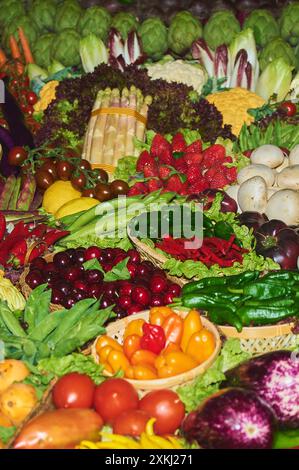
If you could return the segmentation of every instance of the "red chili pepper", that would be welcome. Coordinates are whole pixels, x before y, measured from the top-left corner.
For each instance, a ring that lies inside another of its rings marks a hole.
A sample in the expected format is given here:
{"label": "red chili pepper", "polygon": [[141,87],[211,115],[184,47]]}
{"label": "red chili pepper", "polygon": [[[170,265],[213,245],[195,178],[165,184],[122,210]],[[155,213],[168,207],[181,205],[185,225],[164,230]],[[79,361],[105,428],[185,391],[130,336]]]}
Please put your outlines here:
{"label": "red chili pepper", "polygon": [[144,333],[140,341],[140,345],[142,349],[148,350],[158,355],[164,348],[166,343],[165,333],[162,327],[157,325],[153,325],[149,323],[144,323],[142,328]]}
{"label": "red chili pepper", "polygon": [[29,256],[28,263],[31,263],[34,259],[43,255],[47,249],[48,247],[46,243],[44,242],[45,243],[40,243],[40,244],[33,248]]}
{"label": "red chili pepper", "polygon": [[26,240],[22,239],[17,242],[12,248],[10,252],[11,257],[9,262],[13,264],[15,266],[23,266],[25,262],[27,251],[27,244]]}
{"label": "red chili pepper", "polygon": [[6,221],[5,217],[1,212],[0,215],[0,241],[2,241],[6,232]]}
{"label": "red chili pepper", "polygon": [[11,250],[13,246],[21,240],[27,239],[29,235],[29,230],[27,226],[25,225],[23,221],[21,221],[16,224],[12,232],[7,236],[5,240],[0,243],[0,264],[6,265],[7,262],[11,253]]}
{"label": "red chili pepper", "polygon": [[41,238],[42,238],[47,231],[48,230],[48,226],[45,224],[38,224],[32,229],[30,233],[30,237]]}
{"label": "red chili pepper", "polygon": [[64,231],[56,229],[53,229],[45,234],[42,239],[47,245],[48,246],[50,246],[54,244],[55,242],[69,234],[69,231]]}

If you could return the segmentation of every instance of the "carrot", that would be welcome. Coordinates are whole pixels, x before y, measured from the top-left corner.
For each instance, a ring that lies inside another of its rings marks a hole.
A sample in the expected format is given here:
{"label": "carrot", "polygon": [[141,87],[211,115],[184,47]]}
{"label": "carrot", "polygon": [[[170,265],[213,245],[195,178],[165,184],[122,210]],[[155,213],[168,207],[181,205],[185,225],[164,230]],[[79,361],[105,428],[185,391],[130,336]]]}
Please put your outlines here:
{"label": "carrot", "polygon": [[21,53],[17,42],[14,36],[12,34],[9,39],[10,48],[12,57],[14,59],[21,59]]}
{"label": "carrot", "polygon": [[22,75],[24,72],[24,64],[20,61],[22,60],[16,59],[15,62],[15,68],[18,74],[18,75]]}
{"label": "carrot", "polygon": [[1,48],[0,51],[0,67],[1,67],[7,62],[7,58],[3,50]]}
{"label": "carrot", "polygon": [[30,47],[29,42],[24,32],[22,27],[19,27],[18,29],[18,33],[21,44],[23,51],[24,56],[26,64],[33,64],[34,62],[33,56]]}

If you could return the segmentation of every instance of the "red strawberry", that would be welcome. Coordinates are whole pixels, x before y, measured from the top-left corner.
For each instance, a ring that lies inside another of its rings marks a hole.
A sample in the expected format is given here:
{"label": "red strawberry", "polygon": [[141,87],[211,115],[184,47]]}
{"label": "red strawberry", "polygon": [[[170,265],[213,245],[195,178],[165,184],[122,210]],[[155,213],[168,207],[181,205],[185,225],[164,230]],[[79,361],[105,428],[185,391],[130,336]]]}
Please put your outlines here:
{"label": "red strawberry", "polygon": [[183,158],[184,158],[185,161],[187,165],[193,165],[195,164],[200,165],[203,159],[203,154],[201,153],[190,152],[186,152]]}
{"label": "red strawberry", "polygon": [[191,153],[201,153],[202,151],[202,144],[201,140],[197,140],[191,144],[187,146],[186,151],[186,152]]}
{"label": "red strawberry", "polygon": [[144,177],[146,178],[153,177],[157,177],[159,176],[158,171],[158,167],[155,161],[154,163],[145,165],[143,171]]}
{"label": "red strawberry", "polygon": [[207,179],[207,181],[211,181],[214,177],[219,171],[219,168],[217,166],[213,166],[207,170],[204,174],[205,179]]}
{"label": "red strawberry", "polygon": [[232,157],[230,156],[228,156],[223,159],[223,163],[232,163],[233,161]]}
{"label": "red strawberry", "polygon": [[216,144],[212,145],[208,148],[204,150],[203,155],[203,162],[206,166],[210,167],[216,163],[223,162],[226,156],[226,152],[225,147],[219,144]]}
{"label": "red strawberry", "polygon": [[165,188],[169,191],[173,191],[178,193],[184,188],[183,183],[180,178],[179,175],[172,175],[167,181]]}
{"label": "red strawberry", "polygon": [[214,176],[210,181],[210,188],[215,189],[220,189],[226,186],[229,182],[224,173],[223,172],[219,172],[214,175]]}
{"label": "red strawberry", "polygon": [[197,165],[192,165],[188,167],[187,174],[187,179],[189,183],[191,185],[202,179],[202,175],[200,167]]}
{"label": "red strawberry", "polygon": [[144,168],[145,165],[155,163],[154,159],[146,150],[142,152],[141,153],[138,158],[136,168],[138,172],[142,172]]}
{"label": "red strawberry", "polygon": [[161,165],[160,167],[159,165],[158,171],[159,177],[163,180],[164,180],[168,179],[170,174],[173,170],[167,166]]}
{"label": "red strawberry", "polygon": [[197,182],[192,185],[189,186],[188,190],[188,194],[196,194],[200,193],[206,189],[210,188],[209,187],[209,184],[207,180],[203,178],[202,179],[197,181]]}
{"label": "red strawberry", "polygon": [[159,180],[154,178],[147,181],[149,192],[152,192],[162,188],[163,187],[163,183]]}
{"label": "red strawberry", "polygon": [[173,136],[172,143],[172,152],[184,152],[186,149],[186,143],[183,134],[178,132]]}
{"label": "red strawberry", "polygon": [[172,156],[171,146],[169,142],[161,135],[157,133],[153,139],[150,151],[151,156],[160,159],[162,154],[164,155],[168,155]]}
{"label": "red strawberry", "polygon": [[177,171],[184,174],[187,172],[188,166],[184,159],[183,158],[179,158],[175,160],[174,166]]}
{"label": "red strawberry", "polygon": [[228,168],[226,166],[226,170],[225,168],[224,173],[229,183],[232,183],[236,181],[237,177],[237,169],[236,167],[232,167]]}
{"label": "red strawberry", "polygon": [[130,188],[128,193],[127,196],[131,196],[143,194],[147,194],[148,193],[148,189],[146,185],[145,184],[141,182],[137,182]]}

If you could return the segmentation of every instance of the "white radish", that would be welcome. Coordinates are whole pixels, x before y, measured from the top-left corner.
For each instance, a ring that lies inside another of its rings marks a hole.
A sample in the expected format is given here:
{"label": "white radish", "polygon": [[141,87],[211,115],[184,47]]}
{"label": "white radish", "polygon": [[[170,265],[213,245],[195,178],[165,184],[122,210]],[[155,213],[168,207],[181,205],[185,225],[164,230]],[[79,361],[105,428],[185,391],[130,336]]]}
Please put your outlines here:
{"label": "white radish", "polygon": [[291,151],[289,155],[290,166],[291,165],[295,165],[299,164],[299,144],[297,144]]}
{"label": "white radish", "polygon": [[252,164],[240,170],[237,176],[237,180],[240,185],[249,179],[255,176],[259,176],[263,178],[266,182],[267,186],[272,187],[275,181],[275,174],[274,170],[273,170],[267,166],[262,164]]}
{"label": "white radish", "polygon": [[282,150],[278,147],[274,145],[269,144],[265,144],[255,149],[251,154],[250,160],[254,164],[263,164],[271,168],[275,168],[279,167],[282,163],[284,159],[284,155]]}
{"label": "white radish", "polygon": [[284,189],[277,192],[271,196],[266,207],[265,212],[269,219],[277,219],[281,220],[288,225],[299,225],[299,192],[289,189]]}
{"label": "white radish", "polygon": [[299,164],[295,165],[289,166],[282,171],[277,175],[277,185],[281,188],[299,190]]}
{"label": "white radish", "polygon": [[241,185],[230,185],[225,191],[231,198],[235,200],[238,205],[238,212],[241,212],[240,205],[239,207],[238,200],[238,193],[240,186]]}
{"label": "white radish", "polygon": [[244,182],[240,187],[238,193],[238,203],[242,211],[254,211],[264,213],[265,209],[267,205],[267,186],[265,181],[261,176],[256,176]]}

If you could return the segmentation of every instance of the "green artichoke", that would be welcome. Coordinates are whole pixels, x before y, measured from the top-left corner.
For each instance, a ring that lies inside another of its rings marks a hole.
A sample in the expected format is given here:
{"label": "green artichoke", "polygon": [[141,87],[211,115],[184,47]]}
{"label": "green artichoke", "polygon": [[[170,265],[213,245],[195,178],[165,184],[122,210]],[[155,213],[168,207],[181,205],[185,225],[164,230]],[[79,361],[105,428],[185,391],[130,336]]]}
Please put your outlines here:
{"label": "green artichoke", "polygon": [[54,21],[56,14],[56,4],[55,0],[34,0],[31,7],[29,11],[29,16],[34,20],[38,27],[42,31],[52,31],[54,28]]}
{"label": "green artichoke", "polygon": [[299,2],[295,2],[288,5],[283,9],[279,22],[280,27],[281,37],[290,43],[291,45],[296,46],[299,42]]}
{"label": "green artichoke", "polygon": [[69,28],[76,29],[78,22],[82,15],[82,9],[76,0],[67,0],[61,4],[57,7],[54,27],[56,32],[59,32],[65,29]]}
{"label": "green artichoke", "polygon": [[79,22],[78,27],[80,33],[84,37],[90,34],[94,34],[98,37],[105,42],[107,38],[111,22],[111,16],[109,12],[104,8],[97,6],[93,6],[85,11]]}
{"label": "green artichoke", "polygon": [[186,11],[181,11],[175,15],[170,24],[168,35],[168,41],[169,47],[173,52],[177,54],[181,54],[187,52],[190,48],[193,42],[197,39],[202,36],[202,26],[199,20],[193,16],[190,12]]}
{"label": "green artichoke", "polygon": [[286,64],[290,65],[295,66],[296,60],[293,48],[285,41],[281,38],[277,38],[267,44],[265,48],[261,52],[259,56],[259,62],[261,70],[263,71],[269,63],[276,59],[281,58],[285,61]]}
{"label": "green artichoke", "polygon": [[215,50],[219,46],[223,44],[229,45],[240,31],[240,25],[238,21],[232,12],[228,10],[222,10],[214,13],[205,25],[203,32],[203,36],[209,47]]}
{"label": "green artichoke", "polygon": [[167,39],[167,29],[162,20],[156,17],[152,17],[145,20],[138,29],[138,33],[141,39],[143,50],[150,59],[159,60],[164,54],[168,48]]}
{"label": "green artichoke", "polygon": [[33,49],[33,56],[35,60],[35,61],[39,66],[44,68],[48,68],[51,62],[51,58],[52,46],[56,36],[52,33],[48,33],[39,37],[38,41],[34,44]]}
{"label": "green artichoke", "polygon": [[80,36],[75,30],[69,28],[64,30],[57,34],[53,42],[51,55],[51,59],[62,63],[66,67],[75,66],[79,65],[81,61],[79,52]]}
{"label": "green artichoke", "polygon": [[258,9],[252,11],[245,21],[243,27],[244,29],[249,28],[253,29],[255,40],[258,46],[264,47],[272,40],[280,36],[280,33],[278,25],[275,19],[272,14],[268,11],[263,9]]}
{"label": "green artichoke", "polygon": [[31,48],[34,45],[38,38],[39,31],[37,26],[34,21],[27,16],[23,15],[23,16],[14,17],[10,22],[4,29],[3,41],[5,49],[9,52],[9,39],[12,34],[19,42],[18,32],[18,28],[21,26],[28,40]]}
{"label": "green artichoke", "polygon": [[18,0],[1,0],[0,5],[0,23],[1,27],[5,27],[6,26],[10,23],[13,18],[25,15],[25,10],[23,4]]}
{"label": "green artichoke", "polygon": [[138,22],[137,18],[133,15],[129,13],[123,12],[119,12],[113,18],[111,26],[115,28],[118,32],[119,31],[123,39],[127,38],[129,32],[133,30],[136,30],[138,26]]}

